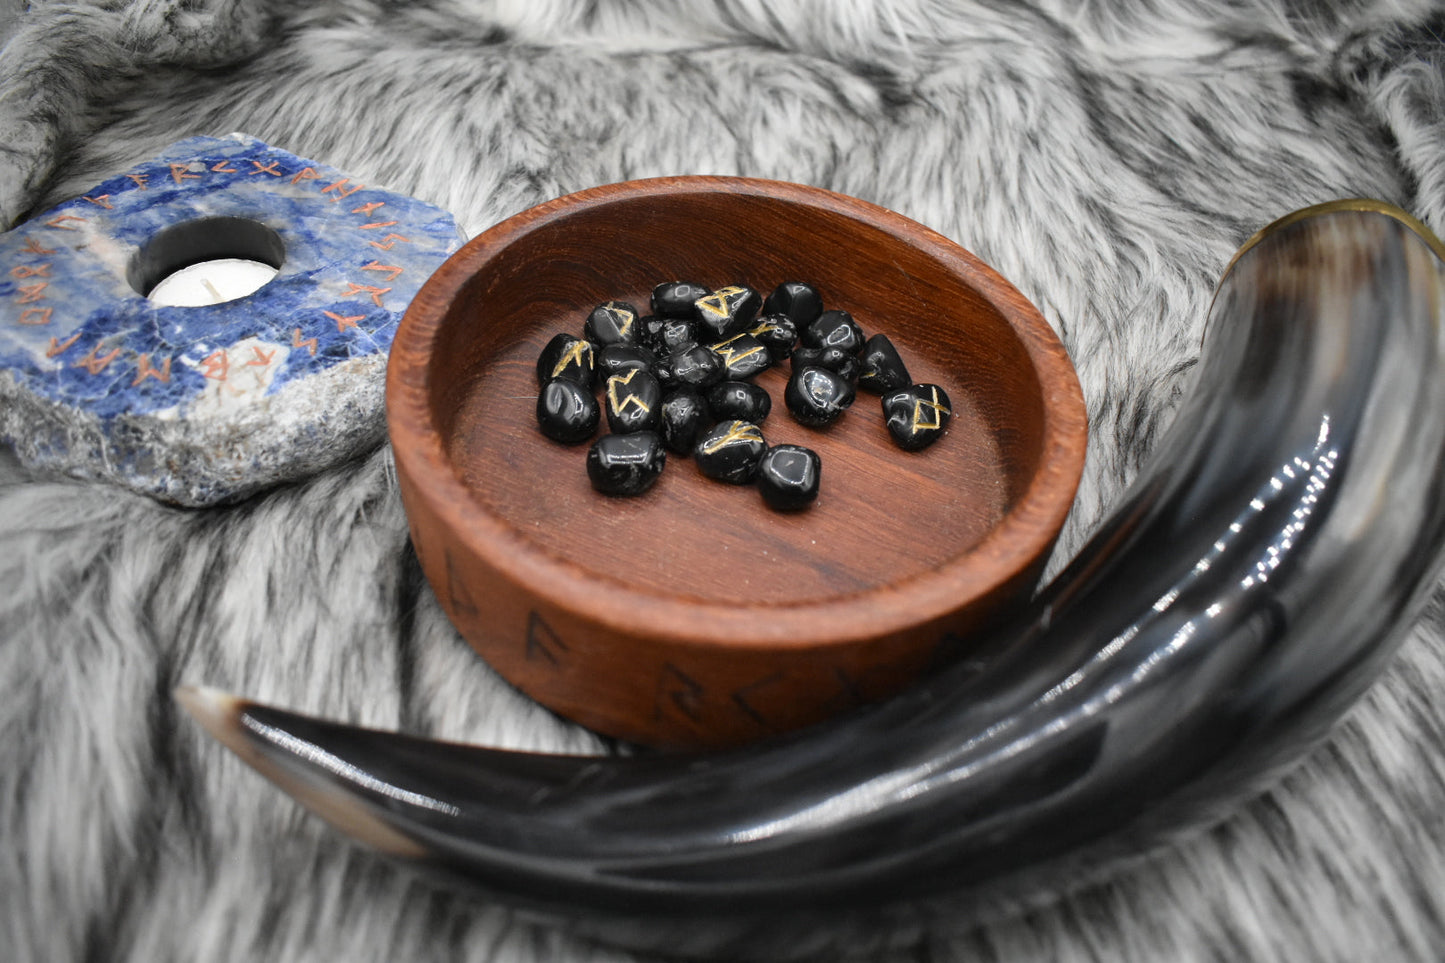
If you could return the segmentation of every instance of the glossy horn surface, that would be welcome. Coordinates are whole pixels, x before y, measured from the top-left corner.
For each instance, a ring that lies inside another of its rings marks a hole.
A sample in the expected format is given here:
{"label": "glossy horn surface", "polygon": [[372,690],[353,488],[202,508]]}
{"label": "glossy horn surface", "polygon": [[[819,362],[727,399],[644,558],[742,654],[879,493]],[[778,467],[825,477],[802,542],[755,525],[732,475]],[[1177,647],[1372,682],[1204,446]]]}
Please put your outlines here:
{"label": "glossy horn surface", "polygon": [[182,697],[211,731],[303,803],[365,842],[505,902],[609,940],[692,955],[809,955],[831,940],[866,940],[871,933],[906,938],[907,927],[943,913],[963,919],[977,906],[1094,868],[1174,831],[1213,818],[1320,737],[1376,676],[1439,574],[1445,515],[1445,379],[1442,368],[1445,269],[1438,240],[1402,212],[1374,202],[1344,202],[1298,213],[1268,228],[1242,249],[1215,293],[1194,393],[1110,519],[1034,603],[1026,621],[998,634],[989,657],[956,665],[887,703],[778,741],[713,755],[586,758],[532,754],[439,743],[330,723],[196,689]]}

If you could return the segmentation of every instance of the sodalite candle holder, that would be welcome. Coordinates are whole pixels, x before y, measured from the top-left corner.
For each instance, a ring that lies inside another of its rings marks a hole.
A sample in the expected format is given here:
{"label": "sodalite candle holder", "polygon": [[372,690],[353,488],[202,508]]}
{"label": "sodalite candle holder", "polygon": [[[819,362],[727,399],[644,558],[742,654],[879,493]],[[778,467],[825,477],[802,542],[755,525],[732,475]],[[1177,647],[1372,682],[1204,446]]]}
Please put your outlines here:
{"label": "sodalite candle holder", "polygon": [[[0,237],[0,435],[31,466],[117,483],[179,505],[202,506],[234,500],[276,483],[299,478],[354,456],[385,437],[383,396],[387,352],[402,313],[423,282],[461,243],[455,219],[435,206],[379,188],[243,135],[190,138]],[[221,304],[197,307],[159,307],[144,295],[158,279],[183,266],[222,257],[249,258],[280,267],[276,277],[251,295]]]}

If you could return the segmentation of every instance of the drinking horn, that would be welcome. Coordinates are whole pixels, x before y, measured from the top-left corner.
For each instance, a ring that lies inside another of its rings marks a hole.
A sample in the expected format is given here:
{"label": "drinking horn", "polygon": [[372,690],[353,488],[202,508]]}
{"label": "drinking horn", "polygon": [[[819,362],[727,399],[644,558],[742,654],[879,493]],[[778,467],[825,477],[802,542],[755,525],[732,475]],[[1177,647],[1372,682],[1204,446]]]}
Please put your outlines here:
{"label": "drinking horn", "polygon": [[1445,246],[1407,213],[1375,201],[1340,201],[1292,214],[1255,235],[1225,271],[1207,320],[1195,389],[1114,512],[1068,566],[1028,604],[1025,618],[989,639],[984,654],[961,661],[887,702],[764,744],[699,755],[565,756],[448,744],[318,720],[198,687],[179,691],[179,699],[212,734],[299,801],[362,842],[511,906],[604,940],[686,956],[811,956],[836,941],[855,949],[1004,906],[1089,874],[1182,830],[1217,819],[1322,735],[1380,671],[1439,575],[1445,522]]}

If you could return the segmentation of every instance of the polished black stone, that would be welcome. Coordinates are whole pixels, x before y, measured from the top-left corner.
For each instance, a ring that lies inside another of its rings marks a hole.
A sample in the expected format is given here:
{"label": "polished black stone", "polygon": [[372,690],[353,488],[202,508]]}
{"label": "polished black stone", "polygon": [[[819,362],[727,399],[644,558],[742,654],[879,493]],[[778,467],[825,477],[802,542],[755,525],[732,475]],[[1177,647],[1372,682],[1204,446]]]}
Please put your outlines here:
{"label": "polished black stone", "polygon": [[654,288],[651,297],[651,309],[655,315],[665,318],[693,318],[695,313],[694,303],[712,292],[705,285],[687,281],[671,281],[660,284]]}
{"label": "polished black stone", "polygon": [[763,499],[771,508],[781,511],[791,511],[805,508],[816,499],[820,488],[821,463],[818,455],[810,449],[800,446],[784,444],[770,448],[761,461],[757,477],[758,486]]}
{"label": "polished black stone", "polygon": [[841,376],[851,384],[856,383],[861,371],[861,363],[857,355],[836,347],[815,348],[811,347],[799,347],[794,349],[791,356],[791,366],[795,370],[811,366],[823,367]]}
{"label": "polished black stone", "polygon": [[740,381],[750,379],[773,365],[773,360],[765,345],[759,339],[748,333],[743,333],[711,346],[722,358],[726,368],[726,379]]}
{"label": "polished black stone", "polygon": [[584,336],[600,348],[610,344],[621,343],[635,344],[641,342],[642,332],[639,313],[635,307],[625,302],[607,301],[597,306],[588,316],[584,325]]}
{"label": "polished black stone", "polygon": [[[671,382],[701,388],[709,386],[725,379],[727,367],[721,356],[714,350],[704,345],[692,344],[674,351],[666,363]],[[659,374],[659,380],[664,381],[663,376]]]}
{"label": "polished black stone", "polygon": [[722,341],[744,332],[754,323],[762,302],[761,296],[754,290],[744,285],[734,285],[721,288],[696,301],[694,315],[702,326],[703,339],[715,342]]}
{"label": "polished black stone", "polygon": [[587,473],[594,489],[608,495],[631,496],[643,493],[655,483],[665,467],[666,453],[659,435],[651,430],[624,434],[607,434],[598,439],[589,450],[587,458]]}
{"label": "polished black stone", "polygon": [[887,427],[896,444],[905,450],[914,451],[925,448],[937,441],[944,433],[951,417],[951,403],[949,397],[939,386],[931,384],[918,384],[891,392],[883,397],[881,404]]}
{"label": "polished black stone", "polygon": [[774,363],[779,363],[788,357],[796,345],[798,338],[798,327],[790,318],[782,314],[768,314],[758,319],[758,323],[747,332],[763,343]]}
{"label": "polished black stone", "polygon": [[784,400],[789,411],[799,423],[811,427],[826,427],[836,421],[855,400],[855,391],[851,383],[836,373],[822,367],[808,366],[799,369],[795,368],[784,392]]}
{"label": "polished black stone", "polygon": [[658,331],[657,344],[659,352],[669,352],[685,346],[699,342],[699,326],[695,318],[665,318]]}
{"label": "polished black stone", "polygon": [[746,484],[754,478],[768,446],[758,426],[745,421],[729,420],[717,424],[700,438],[694,449],[693,456],[701,472],[709,478],[734,484]]}
{"label": "polished black stone", "polygon": [[805,346],[821,348],[837,348],[856,354],[861,350],[865,342],[865,336],[862,329],[848,312],[840,310],[830,310],[824,312],[811,324],[801,330],[801,340]]}
{"label": "polished black stone", "polygon": [[597,351],[590,342],[566,333],[559,333],[550,340],[539,356],[536,367],[537,379],[540,386],[556,378],[565,378],[576,382],[590,389],[596,382],[595,364]]}
{"label": "polished black stone", "polygon": [[679,454],[690,455],[703,431],[712,425],[713,419],[710,408],[698,390],[689,386],[679,386],[668,393],[662,403],[660,432],[664,444],[669,450]]}
{"label": "polished black stone", "polygon": [[868,339],[859,358],[861,365],[857,386],[872,393],[881,395],[912,385],[912,380],[905,365],[892,342],[886,335],[879,333]]}
{"label": "polished black stone", "polygon": [[823,303],[820,295],[816,288],[804,282],[786,281],[776,287],[765,301],[762,310],[765,315],[784,315],[791,319],[800,330],[817,320],[823,310]]}
{"label": "polished black stone", "polygon": [[705,398],[712,417],[718,421],[739,420],[760,424],[767,418],[771,408],[771,398],[767,390],[755,384],[734,380],[729,380],[717,384],[708,389]]}
{"label": "polished black stone", "polygon": [[625,433],[657,430],[661,421],[661,404],[662,389],[656,378],[646,370],[635,368],[624,373],[609,377],[605,383],[604,402],[609,428],[616,433]]}
{"label": "polished black stone", "polygon": [[629,370],[640,369],[650,373],[656,362],[656,355],[647,348],[637,344],[612,344],[601,349],[596,355],[597,373],[597,380],[603,383],[613,375],[624,374]]}
{"label": "polished black stone", "polygon": [[543,385],[539,393],[536,405],[536,415],[540,430],[549,438],[567,444],[579,443],[591,437],[597,430],[600,420],[600,408],[590,389],[566,378],[555,378]]}

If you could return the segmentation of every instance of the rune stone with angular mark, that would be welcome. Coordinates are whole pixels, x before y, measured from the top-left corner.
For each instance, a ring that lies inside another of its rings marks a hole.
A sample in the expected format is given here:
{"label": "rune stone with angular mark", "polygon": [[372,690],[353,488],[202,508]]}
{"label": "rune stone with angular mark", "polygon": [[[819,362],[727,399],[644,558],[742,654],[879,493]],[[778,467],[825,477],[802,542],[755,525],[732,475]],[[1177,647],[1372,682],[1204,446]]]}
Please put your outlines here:
{"label": "rune stone with angular mark", "polygon": [[756,425],[740,420],[719,422],[699,439],[693,453],[694,460],[702,473],[712,479],[734,484],[747,484],[756,476],[759,465],[768,447],[760,429]]}
{"label": "rune stone with angular mark", "polygon": [[754,322],[762,303],[761,296],[753,289],[744,285],[731,285],[717,290],[695,302],[695,316],[702,327],[704,335],[713,341],[723,341],[747,330]]}
{"label": "rune stone with angular mark", "polygon": [[617,301],[608,301],[599,305],[590,312],[584,324],[584,336],[594,344],[602,348],[614,344],[639,344],[642,337],[642,326],[637,309],[629,303]]}
{"label": "rune stone with angular mark", "polygon": [[748,333],[742,333],[723,342],[712,345],[713,350],[722,358],[726,368],[725,376],[727,380],[744,381],[754,377],[773,365],[772,357],[765,345],[759,339]]}
{"label": "rune stone with angular mark", "polygon": [[774,363],[778,363],[786,359],[795,347],[799,337],[796,323],[784,314],[772,314],[761,317],[748,333],[763,343]]}
{"label": "rune stone with angular mark", "polygon": [[595,383],[597,353],[591,343],[568,333],[558,333],[547,344],[539,357],[536,367],[537,380],[540,385],[557,378],[564,378],[590,388]]}
{"label": "rune stone with angular mark", "polygon": [[860,356],[861,368],[857,384],[858,388],[881,395],[912,385],[912,380],[904,363],[888,335],[878,333],[868,339]]}
{"label": "rune stone with angular mark", "polygon": [[944,434],[952,414],[950,398],[940,386],[925,383],[915,385],[889,393],[883,397],[881,403],[888,430],[897,445],[907,451],[921,450],[936,442]]}
{"label": "rune stone with angular mark", "polygon": [[684,455],[691,454],[700,435],[712,422],[709,407],[698,390],[689,386],[679,386],[666,395],[662,407],[660,432],[664,443],[668,450]]}
{"label": "rune stone with angular mark", "polygon": [[645,369],[633,368],[624,373],[610,376],[605,383],[605,409],[610,430],[617,433],[657,430],[661,422],[661,388],[656,378]]}

